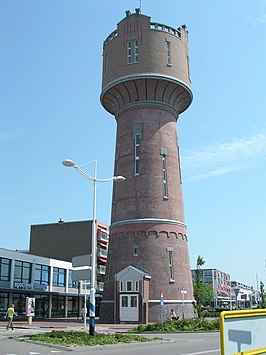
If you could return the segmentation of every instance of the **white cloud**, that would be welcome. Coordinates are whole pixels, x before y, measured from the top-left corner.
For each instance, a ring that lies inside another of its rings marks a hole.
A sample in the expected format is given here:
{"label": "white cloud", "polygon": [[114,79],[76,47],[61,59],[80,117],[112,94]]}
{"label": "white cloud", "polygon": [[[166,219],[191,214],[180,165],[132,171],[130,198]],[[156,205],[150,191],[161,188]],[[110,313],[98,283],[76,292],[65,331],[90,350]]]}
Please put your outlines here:
{"label": "white cloud", "polygon": [[243,170],[247,168],[247,166],[236,166],[234,167],[224,167],[218,168],[214,170],[211,170],[201,174],[198,174],[194,176],[189,179],[190,181],[201,180],[213,177],[215,177],[238,171]]}
{"label": "white cloud", "polygon": [[0,143],[2,143],[15,140],[16,139],[25,133],[24,132],[23,130],[16,130],[18,131],[10,132],[1,132],[0,135]]}
{"label": "white cloud", "polygon": [[197,180],[226,174],[249,168],[248,167],[258,158],[266,156],[266,134],[261,133],[251,137],[247,138],[236,139],[230,142],[224,143],[218,143],[211,146],[203,147],[196,151],[195,151],[181,157],[183,167],[185,172],[193,176],[190,180]]}
{"label": "white cloud", "polygon": [[260,13],[254,20],[253,23],[253,27],[256,27],[261,24],[265,24],[266,22],[266,12],[264,12]]}

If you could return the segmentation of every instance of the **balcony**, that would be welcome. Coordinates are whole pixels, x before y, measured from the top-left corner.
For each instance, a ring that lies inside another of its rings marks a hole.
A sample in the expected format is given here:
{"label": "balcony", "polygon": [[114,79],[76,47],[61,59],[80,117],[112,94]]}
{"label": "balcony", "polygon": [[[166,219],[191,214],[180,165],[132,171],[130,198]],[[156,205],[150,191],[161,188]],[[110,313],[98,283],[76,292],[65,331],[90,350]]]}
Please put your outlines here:
{"label": "balcony", "polygon": [[106,266],[104,265],[98,265],[97,268],[97,274],[105,275],[106,271]]}
{"label": "balcony", "polygon": [[109,237],[108,233],[104,230],[104,231],[98,228],[97,235],[98,242],[99,241],[103,241],[107,243],[109,242]]}
{"label": "balcony", "polygon": [[97,252],[97,256],[103,258],[107,258],[108,252],[108,250],[107,249],[99,248]]}
{"label": "balcony", "polygon": [[104,288],[104,282],[97,282],[97,291],[101,291],[102,292]]}

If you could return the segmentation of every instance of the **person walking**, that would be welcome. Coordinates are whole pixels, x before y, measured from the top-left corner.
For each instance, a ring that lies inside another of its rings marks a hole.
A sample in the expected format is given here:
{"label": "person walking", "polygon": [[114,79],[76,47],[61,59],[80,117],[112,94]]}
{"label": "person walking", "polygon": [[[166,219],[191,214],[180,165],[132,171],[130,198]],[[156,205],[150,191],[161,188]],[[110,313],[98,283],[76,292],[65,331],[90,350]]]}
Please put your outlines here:
{"label": "person walking", "polygon": [[9,326],[12,330],[13,332],[13,319],[14,315],[17,316],[17,312],[16,314],[14,307],[14,304],[11,304],[11,305],[7,310],[5,317],[6,319],[7,317],[8,322],[6,328],[7,331],[9,328]]}

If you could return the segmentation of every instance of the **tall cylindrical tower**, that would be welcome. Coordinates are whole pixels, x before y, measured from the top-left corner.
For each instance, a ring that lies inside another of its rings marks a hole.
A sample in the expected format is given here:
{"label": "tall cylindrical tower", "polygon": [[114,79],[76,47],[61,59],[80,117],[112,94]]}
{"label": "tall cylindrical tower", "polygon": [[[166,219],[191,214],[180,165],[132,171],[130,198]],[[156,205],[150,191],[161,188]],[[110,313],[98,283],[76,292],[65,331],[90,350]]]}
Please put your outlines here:
{"label": "tall cylindrical tower", "polygon": [[179,316],[191,317],[193,313],[193,295],[191,273],[188,252],[187,233],[184,218],[180,164],[176,124],[179,114],[186,110],[192,101],[192,93],[190,87],[188,44],[188,34],[185,25],[175,29],[166,25],[151,22],[150,17],[142,15],[137,8],[135,13],[126,12],[126,17],[118,24],[117,29],[108,36],[104,43],[103,52],[103,77],[101,102],[105,109],[115,116],[117,123],[117,131],[114,175],[124,175],[127,179],[122,183],[114,183],[113,194],[109,249],[103,300],[101,306],[100,317],[102,322],[139,321],[157,321],[173,308]]}

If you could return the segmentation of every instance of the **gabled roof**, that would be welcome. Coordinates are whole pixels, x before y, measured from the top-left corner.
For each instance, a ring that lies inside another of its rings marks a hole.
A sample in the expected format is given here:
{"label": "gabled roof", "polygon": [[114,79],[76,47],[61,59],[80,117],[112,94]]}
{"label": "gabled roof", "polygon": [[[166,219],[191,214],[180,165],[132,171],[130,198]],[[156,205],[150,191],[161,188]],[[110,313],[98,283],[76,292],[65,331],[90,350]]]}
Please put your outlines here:
{"label": "gabled roof", "polygon": [[131,271],[135,271],[137,273],[141,274],[143,278],[147,278],[150,279],[151,277],[151,275],[149,273],[142,269],[138,267],[130,265],[127,266],[127,267],[123,269],[119,272],[116,275],[116,279],[118,279],[122,277],[123,275],[124,274],[131,270]]}

